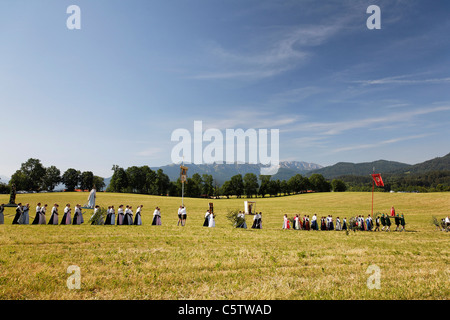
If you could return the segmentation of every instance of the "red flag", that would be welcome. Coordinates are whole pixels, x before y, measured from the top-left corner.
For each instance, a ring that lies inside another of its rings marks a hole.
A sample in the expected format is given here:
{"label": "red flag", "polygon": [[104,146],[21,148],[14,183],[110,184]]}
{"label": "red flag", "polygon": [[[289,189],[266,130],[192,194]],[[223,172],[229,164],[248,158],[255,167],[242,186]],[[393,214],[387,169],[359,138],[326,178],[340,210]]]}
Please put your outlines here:
{"label": "red flag", "polygon": [[381,174],[372,174],[372,177],[377,187],[378,186],[384,186],[383,179],[382,181]]}

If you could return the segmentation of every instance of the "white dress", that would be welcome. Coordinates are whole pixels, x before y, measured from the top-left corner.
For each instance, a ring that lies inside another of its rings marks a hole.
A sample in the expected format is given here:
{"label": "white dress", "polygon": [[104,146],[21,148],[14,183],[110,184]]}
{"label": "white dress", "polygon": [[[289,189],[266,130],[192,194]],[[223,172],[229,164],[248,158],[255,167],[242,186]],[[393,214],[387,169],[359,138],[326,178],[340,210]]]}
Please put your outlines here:
{"label": "white dress", "polygon": [[209,215],[209,223],[208,227],[215,227],[215,221],[214,216],[211,212]]}

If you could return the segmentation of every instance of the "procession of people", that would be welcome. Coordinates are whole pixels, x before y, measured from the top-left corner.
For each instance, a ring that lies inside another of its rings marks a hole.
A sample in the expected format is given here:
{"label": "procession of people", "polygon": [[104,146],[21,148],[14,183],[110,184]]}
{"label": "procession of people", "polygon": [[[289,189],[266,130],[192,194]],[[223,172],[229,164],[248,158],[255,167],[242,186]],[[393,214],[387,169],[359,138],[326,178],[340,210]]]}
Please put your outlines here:
{"label": "procession of people", "polygon": [[[334,230],[338,231],[345,230],[349,230],[350,227],[345,216],[342,220],[338,217],[334,220],[332,215],[324,216],[320,217],[320,228],[317,222],[317,216],[315,213],[310,221],[309,215],[305,215],[301,218],[297,213],[293,218],[289,218],[286,213],[283,218],[283,222],[282,229],[307,230],[314,230],[329,231]],[[353,230],[364,231],[383,231],[390,232],[391,222],[390,218],[393,217],[396,227],[395,231],[401,232],[405,230],[406,223],[404,214],[395,213],[392,206],[391,214],[394,216],[384,213],[375,217],[375,222],[370,214],[366,217],[362,215],[355,216],[353,219],[354,223]],[[380,229],[381,224],[383,227]]]}
{"label": "procession of people", "polygon": [[[305,230],[339,231],[351,229],[361,231],[382,231],[391,232],[392,218],[396,227],[394,231],[404,232],[406,224],[404,214],[396,213],[393,206],[389,213],[376,214],[373,218],[370,214],[366,217],[363,215],[354,216],[351,220],[351,226],[345,216],[342,220],[339,216],[334,219],[332,215],[324,216],[318,218],[316,213],[310,218],[307,214],[302,216],[298,214],[291,218],[285,213],[283,220],[282,229]],[[49,225],[79,225],[85,223],[81,204],[76,204],[72,219],[72,208],[69,203],[65,206],[61,220],[59,220],[59,205],[55,202],[50,213],[50,217],[47,222],[46,215],[48,204],[42,205],[39,201],[36,206],[34,219],[31,224],[36,225],[48,224]],[[143,205],[138,206],[134,214],[133,207],[128,205],[119,205],[116,215],[115,206],[109,206],[106,212],[105,220],[101,214],[94,222],[93,217],[97,215],[100,210],[100,206],[96,205],[90,220],[91,224],[104,225],[142,225],[142,215]],[[16,208],[12,224],[26,225],[30,223],[30,203],[23,204],[19,203]],[[215,215],[210,207],[205,214],[203,225],[205,227],[215,227]],[[177,225],[185,226],[187,215],[185,206],[181,205],[178,210],[178,221]],[[262,212],[255,212],[251,229],[262,229]],[[239,211],[236,222],[234,224],[236,228],[242,228],[247,229],[244,212]],[[154,211],[151,225],[161,226],[161,210],[157,205]],[[0,224],[4,224],[4,203],[0,207]],[[448,216],[442,222],[447,228],[450,227],[450,220]]]}

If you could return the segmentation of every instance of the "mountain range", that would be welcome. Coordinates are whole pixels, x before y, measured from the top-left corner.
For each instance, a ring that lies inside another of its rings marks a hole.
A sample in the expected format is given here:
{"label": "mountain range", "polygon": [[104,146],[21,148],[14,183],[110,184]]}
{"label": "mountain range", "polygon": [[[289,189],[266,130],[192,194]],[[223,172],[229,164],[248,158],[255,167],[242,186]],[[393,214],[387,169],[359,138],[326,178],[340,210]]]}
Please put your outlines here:
{"label": "mountain range", "polygon": [[[258,176],[260,175],[260,171],[263,166],[260,164],[251,164],[203,164],[199,165],[193,164],[186,164],[185,166],[189,168],[188,173],[189,178],[196,173],[201,174],[208,174],[212,175],[218,184],[222,184],[233,176],[239,174],[245,175],[247,173],[253,173]],[[317,164],[298,161],[284,161],[279,163],[279,169],[277,174],[273,176],[273,179],[279,179],[281,180],[288,179],[292,176],[298,173],[305,174],[310,171],[323,168],[322,166]],[[152,170],[162,169],[169,177],[172,181],[176,181],[179,177],[180,173],[180,169],[178,164],[171,164],[166,166],[156,167],[151,167]]]}

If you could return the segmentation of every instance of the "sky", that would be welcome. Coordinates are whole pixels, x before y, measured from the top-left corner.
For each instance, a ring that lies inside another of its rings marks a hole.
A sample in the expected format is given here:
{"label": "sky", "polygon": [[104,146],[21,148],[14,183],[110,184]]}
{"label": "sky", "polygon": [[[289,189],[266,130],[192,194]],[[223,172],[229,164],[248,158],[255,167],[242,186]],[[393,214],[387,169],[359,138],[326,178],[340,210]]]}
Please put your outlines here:
{"label": "sky", "polygon": [[[46,167],[54,165],[62,171],[72,168],[105,177],[112,176],[112,165],[126,167],[137,165],[161,166],[172,163],[171,151],[178,144],[170,138],[175,129],[183,128],[193,133],[195,121],[202,121],[204,129],[256,129],[279,130],[279,156],[281,161],[305,161],[327,166],[343,161],[357,163],[383,159],[414,164],[450,153],[450,18],[450,2],[443,0],[376,1],[250,0],[174,0],[168,1],[82,0],[1,0],[0,5],[0,175],[9,177],[29,158],[39,158]],[[381,11],[381,29],[369,29],[366,23],[371,14],[365,11],[371,5],[378,5]],[[80,7],[80,29],[69,30],[66,23],[72,14],[66,11],[71,4]]]}

